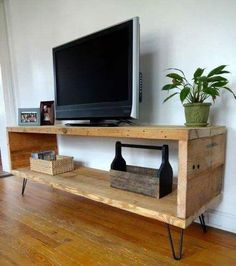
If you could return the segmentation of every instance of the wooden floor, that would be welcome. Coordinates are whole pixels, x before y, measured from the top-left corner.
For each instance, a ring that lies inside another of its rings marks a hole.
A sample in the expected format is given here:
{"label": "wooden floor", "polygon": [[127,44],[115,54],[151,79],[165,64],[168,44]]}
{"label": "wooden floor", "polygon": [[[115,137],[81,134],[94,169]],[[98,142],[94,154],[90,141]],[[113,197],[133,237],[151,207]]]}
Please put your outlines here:
{"label": "wooden floor", "polygon": [[133,265],[149,265],[210,265],[231,266],[236,265],[236,235],[210,228],[207,234],[203,234],[199,225],[195,223],[186,230],[184,242],[184,258],[179,262],[173,260],[171,256],[166,228],[162,223],[95,202],[86,199],[53,189],[49,187],[31,182],[28,182],[24,198],[20,195],[22,180],[15,177],[0,178],[0,265],[104,265]]}

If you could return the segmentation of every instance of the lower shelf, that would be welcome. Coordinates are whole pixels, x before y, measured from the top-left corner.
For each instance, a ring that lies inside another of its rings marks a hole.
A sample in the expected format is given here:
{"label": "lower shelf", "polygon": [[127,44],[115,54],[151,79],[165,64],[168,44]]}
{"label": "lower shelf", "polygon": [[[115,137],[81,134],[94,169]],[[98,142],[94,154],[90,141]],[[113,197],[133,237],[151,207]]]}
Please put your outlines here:
{"label": "lower shelf", "polygon": [[[177,217],[177,191],[175,190],[170,194],[160,199],[153,198],[146,196],[126,191],[124,191],[110,187],[110,180],[109,173],[105,171],[89,168],[81,167],[71,172],[53,176],[32,171],[28,168],[24,168],[12,170],[13,175],[35,181],[39,183],[49,185],[57,189],[61,190],[80,196],[118,208],[140,215],[158,220],[184,229],[199,215],[199,213],[186,219],[181,219]],[[213,200],[216,201],[218,196]]]}

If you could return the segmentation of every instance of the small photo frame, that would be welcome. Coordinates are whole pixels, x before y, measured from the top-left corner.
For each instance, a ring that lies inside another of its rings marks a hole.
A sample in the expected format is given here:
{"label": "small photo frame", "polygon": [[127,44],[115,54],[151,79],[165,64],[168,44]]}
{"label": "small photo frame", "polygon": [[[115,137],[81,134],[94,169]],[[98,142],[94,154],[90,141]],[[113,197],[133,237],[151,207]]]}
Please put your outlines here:
{"label": "small photo frame", "polygon": [[41,101],[40,106],[41,121],[41,125],[54,125],[55,118],[54,117],[54,101]]}
{"label": "small photo frame", "polygon": [[40,124],[40,109],[38,108],[18,108],[18,125],[21,126],[39,126]]}

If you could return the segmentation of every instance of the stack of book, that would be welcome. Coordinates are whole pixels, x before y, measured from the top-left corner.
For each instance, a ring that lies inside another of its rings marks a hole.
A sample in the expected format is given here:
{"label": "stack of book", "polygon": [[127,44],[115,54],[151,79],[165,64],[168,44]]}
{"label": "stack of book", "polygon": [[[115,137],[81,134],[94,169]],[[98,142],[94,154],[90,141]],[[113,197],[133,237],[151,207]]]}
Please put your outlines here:
{"label": "stack of book", "polygon": [[55,151],[50,150],[48,151],[43,151],[31,153],[31,157],[35,159],[40,159],[50,161],[56,160],[56,156]]}

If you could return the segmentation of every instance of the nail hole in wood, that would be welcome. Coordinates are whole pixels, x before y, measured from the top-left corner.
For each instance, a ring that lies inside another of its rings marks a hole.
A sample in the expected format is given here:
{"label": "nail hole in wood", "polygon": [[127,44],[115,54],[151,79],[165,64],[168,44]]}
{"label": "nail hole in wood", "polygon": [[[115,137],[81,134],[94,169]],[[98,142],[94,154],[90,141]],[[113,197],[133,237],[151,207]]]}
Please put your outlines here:
{"label": "nail hole in wood", "polygon": [[195,165],[193,165],[192,167],[193,171],[195,169]]}
{"label": "nail hole in wood", "polygon": [[199,163],[197,166],[198,170],[200,167]]}

